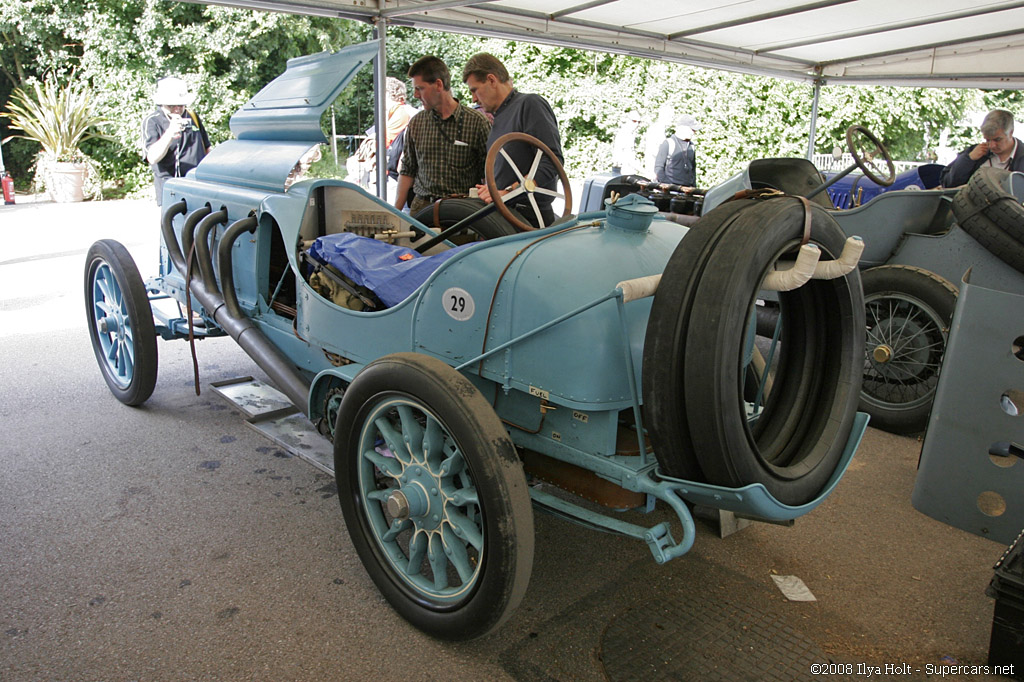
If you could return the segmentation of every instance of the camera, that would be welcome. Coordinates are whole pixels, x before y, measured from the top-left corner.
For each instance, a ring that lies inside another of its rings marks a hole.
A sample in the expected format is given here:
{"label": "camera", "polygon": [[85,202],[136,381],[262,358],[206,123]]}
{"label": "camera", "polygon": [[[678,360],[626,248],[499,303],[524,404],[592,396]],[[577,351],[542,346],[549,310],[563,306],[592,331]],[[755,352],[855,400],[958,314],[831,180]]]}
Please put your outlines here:
{"label": "camera", "polygon": [[172,124],[176,125],[181,132],[190,132],[193,128],[193,123],[190,117],[186,116],[171,115],[170,118]]}

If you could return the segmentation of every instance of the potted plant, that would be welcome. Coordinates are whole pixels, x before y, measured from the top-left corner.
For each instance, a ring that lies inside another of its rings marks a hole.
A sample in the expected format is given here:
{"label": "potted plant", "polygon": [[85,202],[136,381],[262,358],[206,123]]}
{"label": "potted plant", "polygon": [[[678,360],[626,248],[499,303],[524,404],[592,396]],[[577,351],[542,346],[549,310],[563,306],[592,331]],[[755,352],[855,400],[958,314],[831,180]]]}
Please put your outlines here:
{"label": "potted plant", "polygon": [[22,132],[21,136],[38,142],[43,148],[37,161],[37,178],[40,174],[52,199],[59,202],[83,201],[83,187],[89,164],[87,157],[80,150],[80,143],[94,137],[106,137],[97,129],[110,121],[96,113],[91,90],[85,83],[75,81],[73,77],[66,85],[60,86],[51,74],[42,84],[34,83],[34,95],[19,87],[13,91],[6,115],[11,121],[11,127]]}

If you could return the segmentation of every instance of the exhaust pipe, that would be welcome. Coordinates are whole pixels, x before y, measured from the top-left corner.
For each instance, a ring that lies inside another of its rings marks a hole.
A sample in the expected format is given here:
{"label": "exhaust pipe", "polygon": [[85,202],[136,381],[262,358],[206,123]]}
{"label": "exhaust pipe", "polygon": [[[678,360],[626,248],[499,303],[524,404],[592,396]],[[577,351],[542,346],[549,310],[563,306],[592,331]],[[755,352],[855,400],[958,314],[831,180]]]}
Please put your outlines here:
{"label": "exhaust pipe", "polygon": [[[211,290],[202,279],[188,282],[189,291],[212,316],[219,327],[229,334],[300,411],[307,415],[309,386],[305,379],[256,326],[251,319],[242,315],[234,290],[231,260],[231,250],[234,240],[243,233],[255,231],[257,221],[254,215],[235,222],[229,227],[221,241],[218,254],[222,277],[222,287],[230,298],[230,306],[214,285]],[[166,208],[161,225],[165,243],[173,265],[184,275],[186,268],[185,259],[173,230],[173,218],[187,211],[185,199]],[[205,210],[196,222],[211,210],[203,206],[188,217],[187,222],[195,215]]]}
{"label": "exhaust pipe", "polygon": [[253,215],[235,222],[225,232],[218,247],[218,264],[223,287],[222,296],[227,308],[228,313],[233,317],[243,317],[234,289],[233,274],[233,266],[231,258],[231,250],[236,239],[242,234],[255,232],[257,221]]}
{"label": "exhaust pipe", "polygon": [[[182,253],[186,261],[192,252],[192,249],[196,225],[210,213],[212,209],[206,204],[187,216],[182,231]],[[182,277],[186,274],[186,269],[181,270]],[[185,268],[189,263],[185,262]]]}
{"label": "exhaust pipe", "polygon": [[202,280],[206,289],[214,294],[218,293],[216,278],[213,267],[209,241],[209,233],[216,225],[227,223],[227,208],[208,214],[199,224],[195,234],[195,250]]}

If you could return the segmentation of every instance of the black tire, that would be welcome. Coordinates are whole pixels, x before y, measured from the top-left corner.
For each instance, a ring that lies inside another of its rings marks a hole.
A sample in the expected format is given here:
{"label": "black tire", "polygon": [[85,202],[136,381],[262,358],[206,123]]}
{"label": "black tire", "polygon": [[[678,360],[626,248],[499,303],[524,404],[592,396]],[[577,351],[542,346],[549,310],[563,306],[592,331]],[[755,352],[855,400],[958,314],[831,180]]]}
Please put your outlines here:
{"label": "black tire", "polygon": [[664,473],[672,477],[697,481],[706,481],[692,447],[683,394],[684,347],[690,322],[692,299],[708,258],[723,231],[729,228],[742,209],[749,207],[750,201],[727,201],[698,220],[680,242],[663,272],[661,283],[653,300],[645,336],[642,371],[643,407],[647,429],[651,436],[656,455]]}
{"label": "black tire", "polygon": [[[644,354],[644,401],[666,420],[655,427],[650,421],[656,456],[666,474],[677,477],[694,472],[694,461],[707,482],[732,488],[760,482],[781,503],[798,506],[815,498],[833,474],[848,440],[856,410],[863,350],[863,303],[858,272],[833,280],[813,280],[793,291],[778,293],[781,326],[780,347],[768,350],[771,390],[762,394],[757,419],[749,419],[745,378],[749,376],[750,339],[754,336],[756,301],[764,296],[760,282],[778,259],[796,251],[803,231],[804,207],[791,197],[759,202],[742,201],[703,244],[688,244],[689,234],[680,242],[667,267],[652,308]],[[847,237],[823,208],[812,205],[811,241],[822,249],[822,259],[838,257]],[[664,290],[673,291],[681,274],[688,297],[669,293],[665,300],[684,304],[684,308],[658,304]],[[674,343],[657,339],[666,326],[674,328]],[[683,324],[666,325],[661,316],[687,318]],[[649,386],[646,380],[660,373],[665,377]],[[684,449],[666,448],[666,441]]]}
{"label": "black tire", "polygon": [[980,168],[971,177],[968,183],[953,197],[952,208],[957,221],[965,231],[992,253],[1018,271],[1024,273],[1024,206],[1004,188],[1010,171],[993,168]]}
{"label": "black tire", "polygon": [[[344,393],[335,430],[335,467],[342,511],[353,543],[367,571],[383,595],[404,618],[428,634],[445,640],[464,640],[484,635],[502,624],[523,598],[532,568],[534,542],[532,509],[523,471],[514,447],[493,409],[471,382],[442,361],[421,354],[401,353],[383,357],[364,368]],[[394,517],[405,505],[409,508],[403,522]],[[410,556],[420,552],[419,560],[409,569]],[[445,569],[440,582],[433,566]]]}
{"label": "black tire", "polygon": [[895,433],[915,433],[924,431],[927,425],[958,293],[957,288],[940,276],[920,268],[898,265],[869,268],[862,273],[865,303],[867,336],[860,403],[861,409],[871,415],[871,426]]}
{"label": "black tire", "polygon": [[86,313],[92,346],[105,381],[113,395],[124,404],[134,406],[142,404],[151,396],[156,384],[158,363],[155,327],[145,286],[132,258],[124,246],[114,240],[102,240],[93,244],[87,254],[84,286]]}
{"label": "black tire", "polygon": [[[434,206],[432,205],[420,210],[414,217],[418,221],[435,229],[444,229],[452,226],[468,217],[485,206],[485,202],[479,199],[464,198],[442,199],[438,210],[440,226],[435,224]],[[462,234],[462,240],[457,235],[453,235],[452,241],[457,244],[465,243],[471,240],[466,238],[466,232],[475,233],[479,240],[486,240],[518,233],[515,227],[495,211],[471,223]]]}

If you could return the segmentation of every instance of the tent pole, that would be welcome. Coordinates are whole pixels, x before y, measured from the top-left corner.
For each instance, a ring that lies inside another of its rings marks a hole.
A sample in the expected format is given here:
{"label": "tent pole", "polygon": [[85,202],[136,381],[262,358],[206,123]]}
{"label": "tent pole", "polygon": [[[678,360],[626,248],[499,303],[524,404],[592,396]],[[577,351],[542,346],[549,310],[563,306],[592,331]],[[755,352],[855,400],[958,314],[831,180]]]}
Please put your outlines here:
{"label": "tent pole", "polygon": [[816,137],[816,128],[819,108],[820,90],[824,80],[819,77],[814,79],[812,106],[807,154],[807,159],[813,161],[814,152]]}
{"label": "tent pole", "polygon": [[374,77],[375,116],[376,158],[376,175],[377,195],[382,201],[387,201],[387,190],[386,186],[387,176],[386,138],[387,126],[386,93],[386,46],[387,18],[380,17],[375,19],[374,28],[374,38],[379,40]]}

